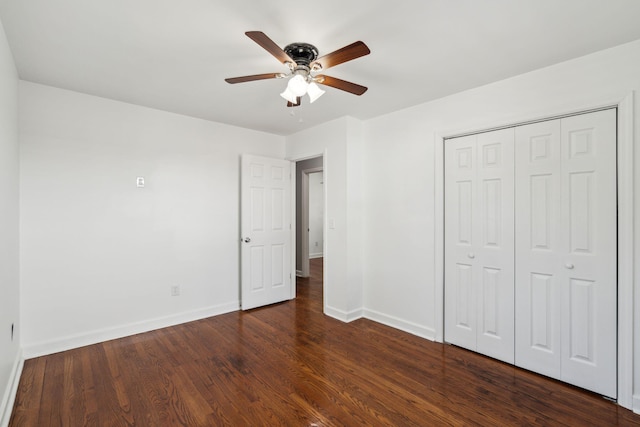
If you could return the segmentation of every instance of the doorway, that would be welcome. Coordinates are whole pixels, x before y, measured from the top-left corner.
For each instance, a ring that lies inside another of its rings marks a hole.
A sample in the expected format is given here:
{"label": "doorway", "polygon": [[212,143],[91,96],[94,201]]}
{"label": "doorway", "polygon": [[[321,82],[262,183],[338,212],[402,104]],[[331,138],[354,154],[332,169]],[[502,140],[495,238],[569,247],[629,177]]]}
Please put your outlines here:
{"label": "doorway", "polygon": [[308,252],[308,260],[323,258],[324,254],[323,248],[324,234],[324,191],[323,170],[314,172],[304,173],[307,183],[306,187],[308,188],[307,196],[308,240],[307,244]]}
{"label": "doorway", "polygon": [[321,156],[296,162],[296,277],[310,277],[310,256],[315,259],[324,257],[324,199],[323,159]]}

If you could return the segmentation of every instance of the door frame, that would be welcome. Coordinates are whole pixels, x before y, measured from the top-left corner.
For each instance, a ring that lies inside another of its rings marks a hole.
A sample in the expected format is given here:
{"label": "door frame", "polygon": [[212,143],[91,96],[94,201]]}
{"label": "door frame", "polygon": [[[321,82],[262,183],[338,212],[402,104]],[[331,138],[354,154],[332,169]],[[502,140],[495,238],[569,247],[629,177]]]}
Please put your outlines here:
{"label": "door frame", "polygon": [[597,99],[589,104],[581,104],[570,110],[549,111],[546,115],[527,116],[521,117],[507,123],[489,123],[484,127],[477,127],[473,129],[455,129],[436,132],[435,137],[434,169],[435,173],[435,201],[434,206],[435,228],[435,264],[434,273],[435,293],[434,298],[441,303],[435,305],[435,341],[444,342],[444,148],[445,140],[453,137],[503,128],[613,107],[617,108],[617,167],[618,231],[617,236],[618,258],[618,293],[617,376],[618,380],[617,403],[628,409],[640,411],[640,398],[633,395],[633,307],[634,249],[633,245],[634,229],[633,221],[634,215],[633,149],[634,137],[634,91],[619,94],[615,94],[607,99]]}
{"label": "door frame", "polygon": [[[291,242],[292,246],[291,257],[292,272],[294,279],[296,276],[296,240],[297,236],[296,199],[296,178],[295,180],[297,162],[315,158],[322,157],[323,163],[322,167],[324,184],[323,217],[323,251],[324,255],[323,268],[323,311],[324,313],[327,300],[328,286],[324,285],[327,278],[327,271],[329,271],[330,261],[327,240],[327,212],[328,176],[328,157],[326,148],[324,151],[296,156],[286,157],[285,159],[291,161],[291,171],[293,179],[291,181],[291,211],[292,216],[291,235]],[[292,288],[291,300],[296,298],[296,287],[295,284]]]}
{"label": "door frame", "polygon": [[[303,232],[301,236],[301,256],[302,260],[301,269],[301,277],[309,277],[310,274],[309,269],[309,236],[308,231],[304,233],[304,229],[309,229],[309,173],[323,172],[323,167],[315,167],[302,170],[301,195],[302,200],[301,207],[301,228]],[[324,236],[324,227],[323,229],[323,238]]]}

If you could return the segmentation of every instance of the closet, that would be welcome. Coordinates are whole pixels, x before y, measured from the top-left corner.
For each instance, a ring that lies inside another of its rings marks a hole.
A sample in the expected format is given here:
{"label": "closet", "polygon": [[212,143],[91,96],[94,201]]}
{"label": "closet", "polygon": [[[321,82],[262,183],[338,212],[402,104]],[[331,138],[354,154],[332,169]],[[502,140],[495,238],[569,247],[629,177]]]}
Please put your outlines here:
{"label": "closet", "polygon": [[616,196],[616,109],[610,109],[446,140],[445,146],[445,341],[610,397],[616,398],[617,313]]}

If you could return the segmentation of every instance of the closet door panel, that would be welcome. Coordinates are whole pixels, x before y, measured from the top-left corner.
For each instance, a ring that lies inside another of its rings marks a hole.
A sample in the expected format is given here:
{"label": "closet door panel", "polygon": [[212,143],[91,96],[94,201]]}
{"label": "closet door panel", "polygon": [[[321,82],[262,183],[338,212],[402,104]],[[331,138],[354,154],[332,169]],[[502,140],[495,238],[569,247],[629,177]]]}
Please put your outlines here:
{"label": "closet door panel", "polygon": [[449,140],[445,147],[445,341],[512,363],[514,355],[513,286],[513,128]]}
{"label": "closet door panel", "polygon": [[616,154],[616,110],[607,110],[598,112],[562,119],[562,221],[565,227],[563,245],[562,270],[563,307],[562,314],[562,380],[613,398],[617,396],[617,295]]}
{"label": "closet door panel", "polygon": [[476,155],[476,136],[469,136],[449,140],[445,145],[445,291],[445,341],[476,351],[477,310],[476,305],[477,293],[476,286],[478,271],[473,258],[473,249],[477,233],[477,222],[474,218],[474,213],[477,208]]}
{"label": "closet door panel", "polygon": [[476,232],[475,262],[479,271],[477,276],[478,296],[477,294],[478,320],[477,351],[506,362],[513,363],[514,359],[514,174],[514,129],[510,128],[477,135],[478,170],[476,175],[478,184],[478,205],[473,217],[477,223]]}
{"label": "closet door panel", "polygon": [[561,187],[561,168],[560,119],[517,127],[515,147],[515,216],[516,220],[515,257],[515,300],[516,314],[515,365],[559,379],[561,367],[561,333],[560,329],[562,269],[558,262],[558,252],[561,248]]}

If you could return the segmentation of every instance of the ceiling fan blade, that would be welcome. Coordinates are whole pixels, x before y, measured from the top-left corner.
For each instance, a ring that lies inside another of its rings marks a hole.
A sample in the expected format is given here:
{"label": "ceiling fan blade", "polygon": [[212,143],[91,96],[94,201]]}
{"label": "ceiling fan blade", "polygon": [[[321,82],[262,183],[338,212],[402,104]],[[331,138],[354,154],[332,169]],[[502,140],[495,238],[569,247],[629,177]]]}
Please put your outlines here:
{"label": "ceiling fan blade", "polygon": [[323,56],[319,58],[311,64],[311,68],[318,71],[321,69],[326,69],[363,56],[368,55],[370,51],[366,44],[361,41],[357,41],[349,45]]}
{"label": "ceiling fan blade", "polygon": [[343,80],[337,78],[324,75],[318,75],[315,79],[318,84],[320,84],[336,88],[357,95],[361,95],[366,92],[368,88],[354,83]]}
{"label": "ceiling fan blade", "polygon": [[277,78],[283,78],[285,74],[279,73],[268,73],[264,74],[252,75],[230,78],[226,78],[225,81],[231,84],[240,83],[258,80]]}
{"label": "ceiling fan blade", "polygon": [[244,33],[255,42],[270,53],[277,59],[281,62],[286,65],[288,63],[295,64],[295,61],[264,33],[260,31],[249,31]]}
{"label": "ceiling fan blade", "polygon": [[301,102],[301,97],[297,97],[297,103],[295,104],[288,101],[287,103],[287,107],[295,107],[300,106]]}

